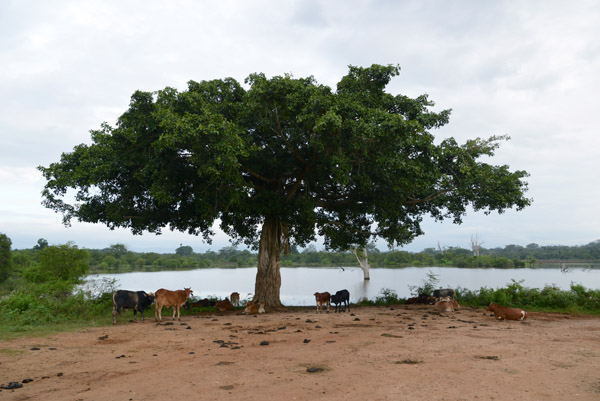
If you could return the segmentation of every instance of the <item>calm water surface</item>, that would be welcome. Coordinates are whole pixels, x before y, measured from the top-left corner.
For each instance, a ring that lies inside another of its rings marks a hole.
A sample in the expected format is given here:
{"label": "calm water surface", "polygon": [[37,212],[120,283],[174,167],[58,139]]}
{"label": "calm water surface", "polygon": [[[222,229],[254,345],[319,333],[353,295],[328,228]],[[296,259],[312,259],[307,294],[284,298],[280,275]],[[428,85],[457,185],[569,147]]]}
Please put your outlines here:
{"label": "calm water surface", "polygon": [[[363,271],[359,268],[347,267],[343,268],[281,268],[282,282],[280,296],[284,305],[314,305],[314,292],[328,291],[333,293],[341,289],[348,289],[351,295],[351,302],[356,302],[364,298],[374,300],[384,288],[394,290],[402,299],[411,296],[411,287],[422,286],[429,272],[437,275],[440,287],[460,288],[477,290],[482,287],[493,288],[505,287],[514,280],[519,281],[523,280],[522,286],[533,288],[542,288],[547,285],[554,285],[562,289],[569,289],[572,282],[591,289],[600,289],[600,269],[574,269],[564,273],[558,268],[516,269],[485,269],[436,267],[422,268],[412,267],[392,269],[380,268],[371,268],[371,281],[363,281]],[[91,275],[87,277],[90,283],[103,278],[113,278],[117,280],[116,289],[141,290],[149,292],[162,288],[173,290],[191,286],[195,299],[213,296],[224,298],[234,291],[239,292],[241,300],[250,297],[254,290],[256,268],[221,269],[214,268],[185,271],[138,272],[130,273]]]}

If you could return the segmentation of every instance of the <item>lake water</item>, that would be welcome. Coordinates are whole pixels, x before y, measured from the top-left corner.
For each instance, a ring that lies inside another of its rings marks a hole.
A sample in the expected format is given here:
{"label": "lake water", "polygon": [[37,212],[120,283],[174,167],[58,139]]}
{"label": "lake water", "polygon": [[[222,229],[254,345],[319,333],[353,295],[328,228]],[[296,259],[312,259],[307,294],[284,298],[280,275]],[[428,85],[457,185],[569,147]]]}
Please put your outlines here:
{"label": "lake water", "polygon": [[[352,303],[367,298],[374,301],[384,288],[394,290],[400,298],[411,297],[411,287],[422,286],[429,272],[437,275],[439,287],[478,290],[482,287],[495,288],[505,287],[514,280],[519,281],[523,280],[522,285],[531,288],[542,288],[547,285],[554,285],[561,289],[568,290],[571,283],[581,284],[588,289],[600,289],[600,269],[573,269],[563,273],[559,268],[488,269],[436,267],[411,267],[391,269],[373,267],[370,271],[371,280],[363,281],[363,271],[359,268],[347,267],[339,268],[281,268],[282,283],[280,297],[283,304],[290,306],[314,305],[314,293],[327,291],[333,293],[341,289],[349,290]],[[116,289],[139,290],[153,292],[160,288],[175,290],[191,286],[195,298],[215,297],[224,298],[234,291],[240,292],[240,299],[249,298],[254,291],[256,268],[224,269],[216,268],[185,271],[140,272],[113,274],[89,275],[90,284],[106,278],[113,278],[117,280]]]}

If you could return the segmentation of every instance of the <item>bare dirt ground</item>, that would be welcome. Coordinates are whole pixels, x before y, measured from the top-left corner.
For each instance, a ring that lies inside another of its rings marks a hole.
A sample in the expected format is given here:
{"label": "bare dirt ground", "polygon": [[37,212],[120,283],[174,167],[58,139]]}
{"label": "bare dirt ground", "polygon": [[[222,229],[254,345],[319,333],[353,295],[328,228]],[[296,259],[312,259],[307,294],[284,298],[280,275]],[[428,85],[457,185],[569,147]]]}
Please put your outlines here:
{"label": "bare dirt ground", "polygon": [[531,313],[525,322],[497,322],[482,309],[468,308],[452,313],[435,313],[430,306],[400,305],[392,307],[357,307],[346,313],[315,314],[315,308],[295,309],[255,316],[240,315],[238,311],[227,314],[206,314],[184,317],[181,322],[172,322],[170,316],[159,326],[151,319],[133,324],[119,315],[119,325],[53,335],[48,338],[24,338],[0,343],[0,385],[32,379],[21,388],[0,391],[1,400],[308,400],[600,400],[600,317]]}

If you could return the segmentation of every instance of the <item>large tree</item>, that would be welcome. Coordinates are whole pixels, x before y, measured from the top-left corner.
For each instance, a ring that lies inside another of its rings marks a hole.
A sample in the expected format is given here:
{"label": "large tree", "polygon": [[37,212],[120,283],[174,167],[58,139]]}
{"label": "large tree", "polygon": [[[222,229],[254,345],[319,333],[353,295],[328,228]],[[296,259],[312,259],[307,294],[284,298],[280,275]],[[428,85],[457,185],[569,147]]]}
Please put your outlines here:
{"label": "large tree", "polygon": [[[510,171],[507,165],[494,166],[480,161],[481,156],[492,156],[502,137],[469,140],[461,146],[451,137],[436,144],[430,130],[448,123],[450,111],[432,112],[433,103],[424,95],[415,98],[387,93],[385,88],[400,67],[375,65],[365,68],[351,66],[335,90],[317,83],[313,77],[297,79],[287,75],[268,78],[263,74],[250,74],[245,87],[232,78],[188,83],[188,89],[181,92],[169,87],[154,93],[137,91],[132,95],[130,105],[114,127],[104,123],[100,129],[91,131],[92,145],[80,144],[48,167],[39,167],[48,181],[43,192],[45,206],[63,214],[66,225],[73,217],[80,221],[106,224],[109,228],[128,227],[137,235],[145,230],[156,233],[166,227],[199,235],[210,242],[213,223],[219,220],[221,229],[234,240],[259,248],[254,298],[272,306],[280,306],[280,255],[292,244],[304,246],[320,235],[329,249],[347,249],[352,245],[364,246],[377,236],[391,243],[404,244],[423,233],[420,224],[425,215],[437,220],[449,218],[459,224],[469,206],[487,213],[528,206],[526,171]],[[74,199],[66,190],[75,188]]]}

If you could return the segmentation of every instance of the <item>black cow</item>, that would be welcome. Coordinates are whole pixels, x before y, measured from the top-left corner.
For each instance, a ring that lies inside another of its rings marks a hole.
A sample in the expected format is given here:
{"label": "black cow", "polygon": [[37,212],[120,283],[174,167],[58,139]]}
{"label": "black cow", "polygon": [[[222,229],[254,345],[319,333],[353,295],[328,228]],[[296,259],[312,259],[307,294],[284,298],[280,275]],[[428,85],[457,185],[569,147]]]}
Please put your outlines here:
{"label": "black cow", "polygon": [[348,290],[344,289],[344,290],[337,291],[336,294],[332,295],[330,300],[331,304],[335,304],[334,314],[337,310],[337,312],[341,312],[341,306],[340,304],[344,303],[344,311],[346,311],[346,307],[350,312],[349,305],[349,299],[350,295]]}
{"label": "black cow", "polygon": [[446,297],[450,297],[451,299],[455,299],[455,290],[453,289],[437,289],[433,291],[433,297],[439,300],[441,298]]}
{"label": "black cow", "polygon": [[137,310],[142,314],[142,321],[144,321],[143,311],[151,306],[155,298],[153,293],[148,294],[143,291],[135,291],[119,290],[113,293],[113,324],[116,324],[117,316],[120,309],[123,309],[123,314],[128,309],[133,309],[134,316],[134,320],[137,321]]}

